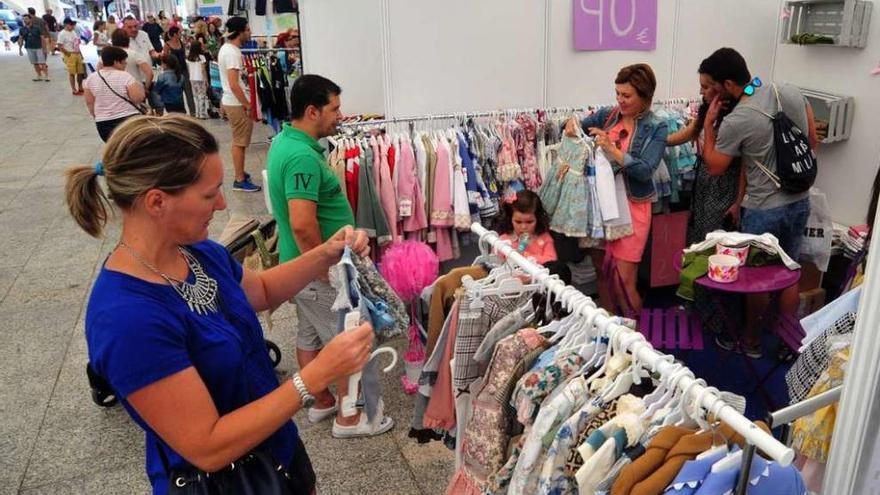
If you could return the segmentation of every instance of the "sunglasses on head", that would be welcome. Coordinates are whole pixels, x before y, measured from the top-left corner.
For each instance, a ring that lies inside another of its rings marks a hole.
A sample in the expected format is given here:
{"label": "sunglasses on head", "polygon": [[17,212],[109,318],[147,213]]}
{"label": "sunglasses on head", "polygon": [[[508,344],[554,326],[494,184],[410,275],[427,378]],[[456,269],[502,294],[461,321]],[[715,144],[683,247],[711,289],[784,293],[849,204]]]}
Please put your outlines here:
{"label": "sunglasses on head", "polygon": [[752,96],[757,88],[760,88],[763,84],[761,79],[758,77],[756,77],[744,88],[743,93],[749,96]]}

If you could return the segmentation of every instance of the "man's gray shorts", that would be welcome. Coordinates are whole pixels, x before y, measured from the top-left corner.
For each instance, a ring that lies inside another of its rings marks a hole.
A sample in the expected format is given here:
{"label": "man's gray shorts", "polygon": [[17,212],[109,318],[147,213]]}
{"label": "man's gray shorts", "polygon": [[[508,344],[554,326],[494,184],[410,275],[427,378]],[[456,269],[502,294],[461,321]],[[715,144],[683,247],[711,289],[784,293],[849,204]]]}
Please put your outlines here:
{"label": "man's gray shorts", "polygon": [[46,64],[46,58],[44,53],[41,48],[39,49],[26,49],[29,60],[31,64]]}
{"label": "man's gray shorts", "polygon": [[302,350],[313,351],[321,349],[337,334],[338,316],[331,308],[336,296],[336,290],[326,282],[316,279],[299,292],[294,298],[298,322],[297,337],[297,348]]}

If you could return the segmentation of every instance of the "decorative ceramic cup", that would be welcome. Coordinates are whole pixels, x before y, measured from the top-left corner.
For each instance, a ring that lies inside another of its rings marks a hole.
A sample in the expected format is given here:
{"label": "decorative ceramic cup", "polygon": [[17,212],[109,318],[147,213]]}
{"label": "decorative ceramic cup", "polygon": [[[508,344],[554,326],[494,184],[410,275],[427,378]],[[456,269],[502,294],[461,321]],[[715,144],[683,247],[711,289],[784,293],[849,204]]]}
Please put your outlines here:
{"label": "decorative ceramic cup", "polygon": [[723,255],[727,255],[732,256],[738,259],[741,266],[745,264],[748,256],[749,250],[749,246],[740,247],[724,246],[720,244],[716,244],[716,254]]}
{"label": "decorative ceramic cup", "polygon": [[737,258],[730,255],[717,254],[709,257],[708,262],[708,275],[711,280],[721,283],[731,283],[736,281],[738,277],[740,264]]}

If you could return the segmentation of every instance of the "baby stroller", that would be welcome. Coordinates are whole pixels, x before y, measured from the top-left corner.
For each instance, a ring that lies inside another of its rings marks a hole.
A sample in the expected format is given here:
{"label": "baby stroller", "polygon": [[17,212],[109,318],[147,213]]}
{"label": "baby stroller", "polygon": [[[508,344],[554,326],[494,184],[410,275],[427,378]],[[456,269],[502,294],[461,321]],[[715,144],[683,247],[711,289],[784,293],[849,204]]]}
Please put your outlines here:
{"label": "baby stroller", "polygon": [[[233,257],[248,268],[260,270],[268,268],[278,263],[276,226],[275,220],[270,217],[262,220],[258,219],[234,220],[229,223],[217,242],[223,244]],[[112,407],[116,405],[118,400],[109,383],[95,372],[89,363],[86,364],[86,371],[93,402],[100,407]],[[265,343],[273,366],[277,367],[281,363],[282,354],[279,346],[266,338]]]}

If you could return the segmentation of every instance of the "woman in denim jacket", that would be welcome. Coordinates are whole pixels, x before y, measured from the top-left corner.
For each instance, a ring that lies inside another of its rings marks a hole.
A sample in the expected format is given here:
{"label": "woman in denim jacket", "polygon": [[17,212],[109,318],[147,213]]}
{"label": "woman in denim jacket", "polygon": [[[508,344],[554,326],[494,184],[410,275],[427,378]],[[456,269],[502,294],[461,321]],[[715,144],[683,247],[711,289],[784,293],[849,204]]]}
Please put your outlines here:
{"label": "woman in denim jacket", "polygon": [[608,290],[608,276],[612,275],[615,299],[622,308],[627,316],[638,317],[642,307],[642,300],[636,287],[638,266],[645,248],[651,224],[651,206],[656,194],[652,178],[666,149],[667,124],[654,116],[651,110],[652,100],[656,86],[656,77],[648,64],[636,64],[624,67],[619,71],[615,80],[617,106],[602,108],[582,121],[584,131],[595,137],[597,143],[611,163],[615,173],[623,174],[632,221],[633,234],[606,244],[604,255],[601,250],[592,250],[591,254],[594,264],[598,267],[600,300],[603,307],[613,311],[612,295]]}

